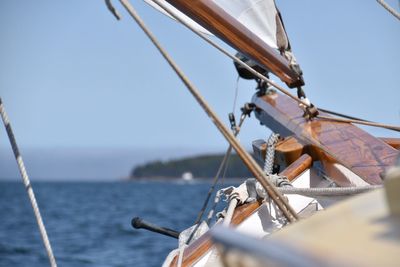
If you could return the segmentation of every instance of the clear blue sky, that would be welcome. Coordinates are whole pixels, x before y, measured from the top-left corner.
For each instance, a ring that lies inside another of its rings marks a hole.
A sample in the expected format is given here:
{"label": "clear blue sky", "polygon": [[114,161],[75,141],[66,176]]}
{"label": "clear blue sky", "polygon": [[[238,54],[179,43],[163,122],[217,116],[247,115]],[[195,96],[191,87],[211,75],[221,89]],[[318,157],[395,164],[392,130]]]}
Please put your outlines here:
{"label": "clear blue sky", "polygon": [[[123,16],[123,21],[117,22],[106,8],[103,0],[63,1],[38,0],[34,1],[1,0],[0,8],[0,94],[4,101],[15,131],[20,147],[53,147],[174,148],[197,147],[224,150],[226,143],[206,116],[147,39],[116,0],[114,4]],[[400,125],[400,75],[399,71],[400,53],[400,23],[373,0],[301,1],[288,1],[278,0],[277,4],[281,10],[294,52],[304,72],[307,94],[316,105],[373,120]],[[140,1],[132,1],[150,27],[225,122],[228,114],[232,109],[236,76],[232,62],[180,25],[160,14]],[[268,133],[253,117],[245,125],[240,139],[247,148],[252,140],[267,137]],[[254,84],[240,80],[238,106],[250,100],[254,90]],[[0,133],[0,147],[9,146],[4,129]],[[397,133],[371,129],[373,134],[399,136]],[[387,1],[397,7],[398,1]]]}

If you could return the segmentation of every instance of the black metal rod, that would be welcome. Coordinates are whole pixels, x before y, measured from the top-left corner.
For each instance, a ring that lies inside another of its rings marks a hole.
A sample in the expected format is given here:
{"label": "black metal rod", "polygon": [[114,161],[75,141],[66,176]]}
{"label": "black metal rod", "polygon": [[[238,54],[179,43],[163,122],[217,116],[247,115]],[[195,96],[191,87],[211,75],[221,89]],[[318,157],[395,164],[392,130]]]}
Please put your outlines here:
{"label": "black metal rod", "polygon": [[168,236],[178,239],[180,233],[174,230],[158,226],[148,222],[138,217],[134,217],[131,222],[132,226],[136,229],[140,229],[141,228],[146,229],[150,231],[162,234]]}

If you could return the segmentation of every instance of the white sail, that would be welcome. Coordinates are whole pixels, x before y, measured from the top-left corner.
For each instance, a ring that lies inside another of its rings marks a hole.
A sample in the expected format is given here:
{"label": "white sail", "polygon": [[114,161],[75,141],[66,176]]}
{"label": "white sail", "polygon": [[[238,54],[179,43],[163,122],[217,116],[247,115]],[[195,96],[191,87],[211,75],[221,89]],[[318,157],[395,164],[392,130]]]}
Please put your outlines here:
{"label": "white sail", "polygon": [[277,12],[274,0],[214,0],[215,3],[236,19],[252,32],[260,38],[266,43],[273,48],[278,48],[277,41]]}
{"label": "white sail", "polygon": [[[173,10],[173,15],[177,16],[180,20],[181,19],[190,25],[196,30],[209,35],[213,35],[211,33],[184,14],[167,2],[168,1],[162,0],[158,0],[161,2],[172,10]],[[158,4],[151,0],[144,0],[147,4],[151,5],[151,6],[165,15],[173,19],[174,19],[168,12],[161,8]]]}
{"label": "white sail", "polygon": [[[277,40],[277,12],[274,0],[213,0],[216,4],[237,20],[271,47],[278,49]],[[193,26],[198,31],[211,35],[211,33],[198,24],[164,0],[158,0],[161,2],[171,8],[176,16]],[[151,0],[143,0],[147,3],[164,14],[172,18],[168,13]]]}

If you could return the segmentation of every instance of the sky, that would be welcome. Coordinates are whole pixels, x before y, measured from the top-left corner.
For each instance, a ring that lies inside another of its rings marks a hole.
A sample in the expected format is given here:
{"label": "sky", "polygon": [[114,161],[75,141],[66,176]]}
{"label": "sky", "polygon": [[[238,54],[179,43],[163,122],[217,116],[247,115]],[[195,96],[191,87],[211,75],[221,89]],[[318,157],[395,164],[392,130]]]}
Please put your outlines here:
{"label": "sky", "polygon": [[[228,144],[160,55],[119,3],[113,1],[122,16],[122,21],[116,21],[101,0],[38,1],[2,0],[0,6],[0,93],[10,118],[20,148],[57,148],[170,149],[224,151]],[[400,75],[399,71],[400,53],[400,22],[373,0],[301,1],[278,0],[277,4],[281,11],[294,53],[303,70],[306,84],[304,88],[309,98],[317,106],[371,120],[400,125]],[[164,16],[141,1],[131,1],[141,16],[224,122],[228,124],[227,115],[233,108],[237,74],[231,61],[178,23]],[[239,139],[249,149],[253,140],[267,138],[270,132],[253,117],[243,127]],[[236,116],[239,116],[239,107],[250,100],[255,91],[255,83],[239,80]],[[399,137],[398,133],[372,128],[363,128],[376,135]],[[0,129],[0,149],[9,151],[9,144],[4,129]],[[398,1],[386,1],[398,9]]]}

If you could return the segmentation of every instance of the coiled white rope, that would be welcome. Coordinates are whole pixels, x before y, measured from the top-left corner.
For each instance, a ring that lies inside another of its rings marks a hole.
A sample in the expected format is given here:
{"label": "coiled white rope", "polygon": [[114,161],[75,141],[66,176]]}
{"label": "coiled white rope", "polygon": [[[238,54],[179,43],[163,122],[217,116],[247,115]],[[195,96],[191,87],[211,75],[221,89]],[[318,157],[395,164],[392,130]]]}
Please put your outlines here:
{"label": "coiled white rope", "polygon": [[23,160],[18,148],[15,137],[12,130],[11,125],[3,104],[0,97],[0,110],[1,116],[9,138],[15,158],[17,162],[23,181],[26,190],[32,206],[33,210],[39,229],[45,248],[47,252],[51,267],[55,267],[57,266],[56,262],[49,239],[42,219],[36,199],[28,176]]}
{"label": "coiled white rope", "polygon": [[272,174],[275,155],[275,146],[279,139],[279,134],[271,133],[271,134],[267,141],[266,154],[265,158],[264,167],[263,169],[266,175],[268,175]]}

